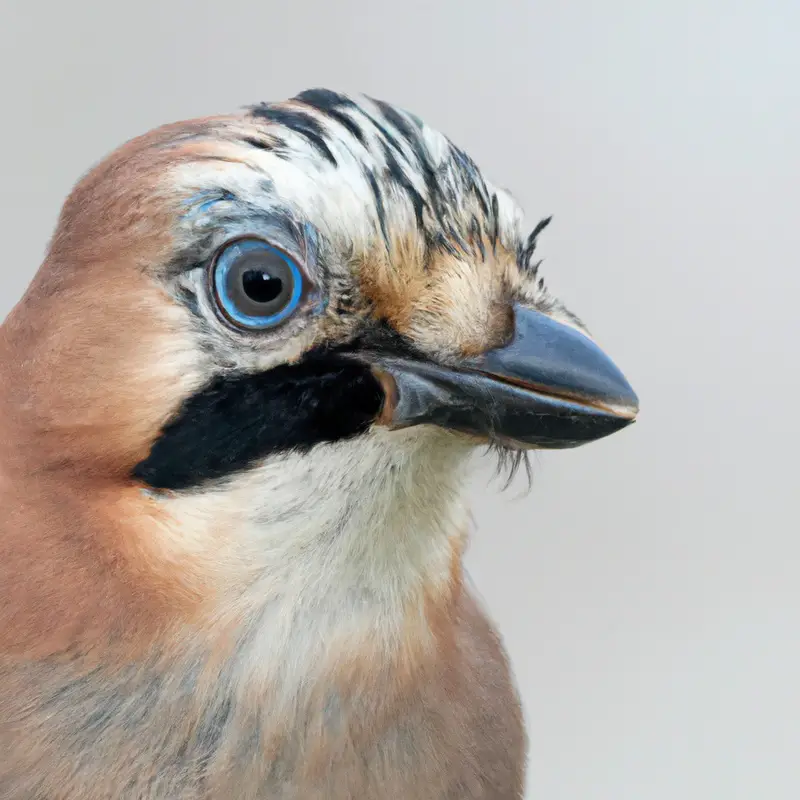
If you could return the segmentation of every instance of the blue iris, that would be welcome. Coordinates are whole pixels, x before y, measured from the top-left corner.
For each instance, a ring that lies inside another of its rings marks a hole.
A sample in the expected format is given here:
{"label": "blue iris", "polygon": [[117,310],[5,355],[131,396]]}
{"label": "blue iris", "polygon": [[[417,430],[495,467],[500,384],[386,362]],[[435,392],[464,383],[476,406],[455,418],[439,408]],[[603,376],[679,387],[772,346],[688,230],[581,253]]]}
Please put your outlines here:
{"label": "blue iris", "polygon": [[298,266],[291,257],[260,239],[250,238],[237,240],[225,246],[216,257],[213,267],[213,286],[215,297],[222,313],[236,325],[251,329],[264,329],[276,326],[285,320],[297,309],[303,295],[303,276]]}

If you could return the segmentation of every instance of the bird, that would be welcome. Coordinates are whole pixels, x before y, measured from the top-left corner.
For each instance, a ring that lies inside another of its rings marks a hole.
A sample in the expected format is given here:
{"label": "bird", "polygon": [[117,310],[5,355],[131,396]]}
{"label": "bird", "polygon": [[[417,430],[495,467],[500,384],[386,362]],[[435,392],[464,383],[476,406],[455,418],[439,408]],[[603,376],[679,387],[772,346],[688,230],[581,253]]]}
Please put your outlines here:
{"label": "bird", "polygon": [[501,635],[467,577],[462,563],[472,530],[469,497],[475,453],[487,451],[519,467],[531,451],[581,446],[627,429],[640,405],[629,382],[582,322],[546,285],[535,252],[549,217],[530,228],[514,195],[490,182],[466,152],[410,111],[367,95],[312,87],[287,100],[256,103],[233,112],[162,125],[123,144],[89,169],[67,195],[38,271],[0,328],[0,590],[0,798],[7,800],[202,798],[512,800],[525,792],[528,738],[516,679]]}

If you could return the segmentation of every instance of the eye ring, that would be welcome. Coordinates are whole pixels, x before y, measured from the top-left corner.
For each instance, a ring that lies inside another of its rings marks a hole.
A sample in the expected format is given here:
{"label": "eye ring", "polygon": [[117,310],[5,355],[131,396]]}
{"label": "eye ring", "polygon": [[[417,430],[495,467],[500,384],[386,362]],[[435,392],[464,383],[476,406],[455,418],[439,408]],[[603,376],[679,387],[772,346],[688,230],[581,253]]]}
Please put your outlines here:
{"label": "eye ring", "polygon": [[228,241],[216,253],[209,266],[209,284],[216,308],[226,322],[237,328],[248,330],[264,330],[273,328],[285,321],[297,310],[305,294],[306,284],[303,273],[296,261],[287,253],[262,239],[248,236]]}

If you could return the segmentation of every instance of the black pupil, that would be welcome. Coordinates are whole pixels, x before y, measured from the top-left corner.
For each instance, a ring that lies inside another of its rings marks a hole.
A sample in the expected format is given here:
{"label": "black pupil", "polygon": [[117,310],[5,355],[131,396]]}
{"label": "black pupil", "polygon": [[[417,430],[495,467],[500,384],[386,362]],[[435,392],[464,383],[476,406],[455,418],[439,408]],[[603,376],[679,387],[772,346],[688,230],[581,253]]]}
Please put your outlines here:
{"label": "black pupil", "polygon": [[283,287],[283,283],[281,279],[273,276],[263,270],[251,269],[245,271],[242,275],[242,287],[245,294],[249,299],[257,303],[269,303],[279,297]]}

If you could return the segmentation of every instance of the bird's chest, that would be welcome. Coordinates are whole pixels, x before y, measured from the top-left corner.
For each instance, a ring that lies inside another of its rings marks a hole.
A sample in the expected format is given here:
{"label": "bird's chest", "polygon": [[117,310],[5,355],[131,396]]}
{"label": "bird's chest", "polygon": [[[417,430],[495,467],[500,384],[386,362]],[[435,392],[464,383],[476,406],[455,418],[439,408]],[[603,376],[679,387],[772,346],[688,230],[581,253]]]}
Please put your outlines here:
{"label": "bird's chest", "polygon": [[[520,797],[525,744],[517,698],[503,653],[491,644],[490,631],[478,617],[459,623],[452,647],[418,668],[413,659],[381,660],[377,651],[348,659],[345,649],[336,652],[337,669],[299,671],[288,655],[270,675],[252,669],[252,659],[260,651],[244,652],[213,669],[203,660],[176,662],[171,669],[141,667],[111,671],[100,668],[78,676],[44,665],[0,673],[0,692],[10,725],[0,725],[0,799],[13,800],[36,797],[42,800],[128,800],[210,800],[217,798],[303,800],[368,800],[391,797],[400,800],[512,800]],[[329,647],[315,653],[320,662]]]}
{"label": "bird's chest", "polygon": [[306,693],[287,698],[274,688],[262,688],[260,697],[222,676],[218,688],[192,687],[185,676],[160,675],[141,682],[103,683],[84,678],[54,691],[45,688],[38,710],[24,719],[25,730],[2,744],[11,751],[7,775],[0,765],[0,797],[14,799],[28,797],[149,799],[272,798],[311,800],[337,798],[446,798],[452,738],[440,709],[426,707],[424,692],[376,684],[374,692],[342,692],[326,687],[310,687]]}

